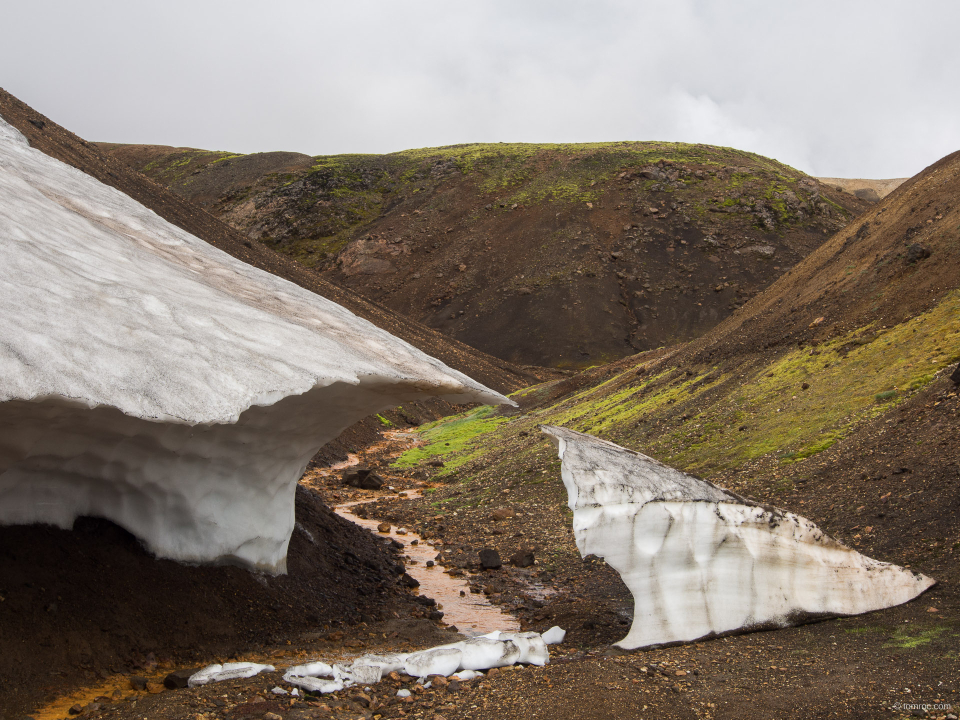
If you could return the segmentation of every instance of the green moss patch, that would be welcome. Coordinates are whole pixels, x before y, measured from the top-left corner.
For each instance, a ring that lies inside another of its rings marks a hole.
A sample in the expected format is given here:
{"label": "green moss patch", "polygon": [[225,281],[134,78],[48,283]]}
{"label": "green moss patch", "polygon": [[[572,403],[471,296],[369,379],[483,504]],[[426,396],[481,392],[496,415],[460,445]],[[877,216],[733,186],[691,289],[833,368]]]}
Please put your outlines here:
{"label": "green moss patch", "polygon": [[506,422],[506,418],[495,416],[496,408],[489,406],[483,406],[467,413],[439,420],[421,427],[420,433],[425,444],[405,452],[393,463],[393,467],[410,467],[435,457],[441,457],[445,463],[444,473],[451,471],[482,453],[483,449],[476,441],[478,437],[489,434],[501,424]]}

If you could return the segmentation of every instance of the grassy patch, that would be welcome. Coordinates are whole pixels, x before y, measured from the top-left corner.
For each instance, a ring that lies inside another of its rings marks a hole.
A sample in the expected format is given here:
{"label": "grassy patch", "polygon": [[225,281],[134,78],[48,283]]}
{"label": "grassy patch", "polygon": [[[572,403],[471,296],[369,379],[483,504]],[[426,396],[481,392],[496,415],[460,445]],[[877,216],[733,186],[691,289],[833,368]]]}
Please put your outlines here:
{"label": "grassy patch", "polygon": [[938,626],[917,632],[916,634],[910,634],[907,629],[897,629],[884,645],[884,647],[895,647],[903,649],[911,649],[923,645],[928,644],[948,629],[944,626]]}
{"label": "grassy patch", "polygon": [[506,418],[493,416],[496,411],[494,407],[484,406],[466,413],[430,423],[421,428],[421,437],[426,441],[425,445],[406,451],[393,463],[393,467],[409,467],[438,456],[442,456],[445,463],[444,474],[463,464],[483,451],[475,444],[474,440],[495,430]]}

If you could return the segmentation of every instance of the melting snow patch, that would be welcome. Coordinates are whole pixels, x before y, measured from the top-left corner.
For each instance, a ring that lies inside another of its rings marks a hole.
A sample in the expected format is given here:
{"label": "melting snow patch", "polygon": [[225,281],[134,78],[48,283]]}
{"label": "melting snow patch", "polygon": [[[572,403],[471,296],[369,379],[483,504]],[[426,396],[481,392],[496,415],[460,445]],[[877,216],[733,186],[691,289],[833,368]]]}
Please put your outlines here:
{"label": "melting snow patch", "polygon": [[406,660],[404,666],[404,673],[416,677],[426,677],[430,675],[440,675],[447,676],[459,669],[463,653],[458,647],[439,647],[411,654]]}
{"label": "melting snow patch", "polygon": [[263,672],[272,672],[276,669],[271,665],[264,665],[253,663],[240,662],[236,663],[214,664],[208,666],[188,678],[188,687],[195,687],[205,685],[211,682],[219,682],[229,680],[249,678]]}
{"label": "melting snow patch", "polygon": [[548,630],[541,634],[544,641],[547,645],[558,644],[563,642],[566,632],[557,626],[553,626]]}
{"label": "melting snow patch", "polygon": [[626,649],[693,640],[714,634],[793,625],[811,618],[859,614],[908,602],[934,584],[935,580],[904,568],[870,559],[830,538],[809,520],[788,512],[758,504],[613,443],[562,428],[542,426],[558,447],[577,546],[582,555],[596,554],[617,570],[636,600],[631,632],[617,644]]}
{"label": "melting snow patch", "polygon": [[[478,670],[509,666],[519,662],[543,666],[549,662],[549,653],[545,639],[536,632],[514,633],[495,632],[487,635],[429,649],[410,654],[394,653],[364,655],[351,663],[330,665],[319,661],[289,667],[283,677],[287,683],[311,692],[330,693],[356,685],[374,685],[386,674],[397,671],[419,678],[419,682],[432,675],[452,676],[464,681],[483,676]],[[550,632],[562,638],[564,631],[555,627]],[[432,684],[428,681],[422,687],[429,688]],[[397,694],[402,698],[409,695]]]}

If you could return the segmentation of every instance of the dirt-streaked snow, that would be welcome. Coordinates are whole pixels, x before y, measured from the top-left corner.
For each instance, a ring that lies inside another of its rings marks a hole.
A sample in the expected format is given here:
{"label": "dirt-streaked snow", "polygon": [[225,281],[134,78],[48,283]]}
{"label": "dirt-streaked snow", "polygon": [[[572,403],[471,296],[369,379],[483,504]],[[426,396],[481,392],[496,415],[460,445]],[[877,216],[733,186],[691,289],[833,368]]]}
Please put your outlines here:
{"label": "dirt-streaked snow", "polygon": [[786,626],[817,617],[859,614],[907,602],[934,584],[933,579],[898,566],[873,560],[833,540],[808,519],[767,506],[762,506],[642,455],[589,435],[557,427],[542,426],[558,447],[563,481],[567,489],[577,546],[582,554],[600,556],[619,573],[636,600],[631,632],[617,644],[627,649],[687,641],[742,630]]}
{"label": "dirt-streaked snow", "polygon": [[188,562],[233,562],[272,572],[282,572],[293,524],[295,484],[315,451],[361,417],[412,399],[439,396],[451,401],[500,403],[509,401],[332,302],[235,259],[169,223],[124,194],[32,148],[18,131],[0,119],[0,392],[0,524],[49,523],[68,529],[81,514],[108,518],[132,532],[156,555]]}

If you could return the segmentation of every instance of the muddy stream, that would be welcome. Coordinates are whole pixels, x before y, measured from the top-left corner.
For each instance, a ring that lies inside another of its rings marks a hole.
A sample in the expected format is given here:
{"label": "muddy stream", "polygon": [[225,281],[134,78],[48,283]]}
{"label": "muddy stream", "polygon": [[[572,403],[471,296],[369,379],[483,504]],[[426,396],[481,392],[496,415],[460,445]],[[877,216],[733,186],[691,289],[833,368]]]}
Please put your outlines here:
{"label": "muddy stream", "polygon": [[[391,526],[389,532],[379,532],[378,527],[384,520],[360,517],[352,513],[354,507],[392,496],[407,499],[422,498],[422,487],[417,487],[399,492],[368,491],[371,496],[334,505],[337,514],[381,537],[388,537],[402,544],[406,572],[420,583],[419,594],[434,599],[444,614],[443,623],[455,626],[463,635],[474,636],[497,630],[511,632],[519,631],[519,623],[514,616],[503,612],[480,594],[471,594],[466,578],[447,575],[438,563],[428,567],[426,562],[435,561],[440,549],[407,529]],[[371,451],[393,446],[395,456],[417,442],[417,437],[410,432],[394,431],[385,433],[386,440],[372,447]],[[359,458],[351,453],[349,459],[317,473],[328,477],[359,464]]]}

